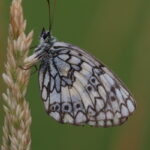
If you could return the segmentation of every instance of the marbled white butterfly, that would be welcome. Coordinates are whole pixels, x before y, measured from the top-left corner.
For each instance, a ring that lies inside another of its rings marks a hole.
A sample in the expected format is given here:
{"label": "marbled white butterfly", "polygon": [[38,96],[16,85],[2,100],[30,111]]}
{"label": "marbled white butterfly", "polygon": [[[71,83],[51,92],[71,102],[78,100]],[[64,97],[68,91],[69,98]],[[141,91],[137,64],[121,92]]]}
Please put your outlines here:
{"label": "marbled white butterfly", "polygon": [[86,125],[101,127],[107,127],[119,125],[125,122],[131,114],[135,111],[136,105],[134,100],[132,96],[119,79],[103,64],[94,57],[80,48],[77,47],[70,44],[58,41],[55,37],[52,36],[50,31],[46,31],[43,28],[40,38],[40,43],[35,50],[32,58],[33,58],[41,62],[39,70],[39,80],[41,95],[45,108],[45,109],[49,116],[62,123],[67,123],[77,125]]}

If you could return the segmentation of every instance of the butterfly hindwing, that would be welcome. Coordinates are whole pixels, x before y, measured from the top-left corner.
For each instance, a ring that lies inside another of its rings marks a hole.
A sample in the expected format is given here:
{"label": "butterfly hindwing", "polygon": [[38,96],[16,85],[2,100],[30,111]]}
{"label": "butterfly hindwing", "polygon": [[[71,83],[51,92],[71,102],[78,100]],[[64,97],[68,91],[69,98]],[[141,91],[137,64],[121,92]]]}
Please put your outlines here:
{"label": "butterfly hindwing", "polygon": [[129,116],[134,112],[135,108],[135,103],[131,95],[128,91],[122,84],[116,76],[105,66],[100,62],[86,52],[77,47],[71,45],[66,43],[60,42],[55,42],[51,48],[53,54],[51,57],[43,59],[40,69],[39,74],[39,78],[41,93],[45,108],[49,115],[53,117],[56,120],[63,123],[68,123],[78,125],[83,125],[87,124],[93,126],[98,126],[107,127],[112,126],[119,125],[126,121]]}

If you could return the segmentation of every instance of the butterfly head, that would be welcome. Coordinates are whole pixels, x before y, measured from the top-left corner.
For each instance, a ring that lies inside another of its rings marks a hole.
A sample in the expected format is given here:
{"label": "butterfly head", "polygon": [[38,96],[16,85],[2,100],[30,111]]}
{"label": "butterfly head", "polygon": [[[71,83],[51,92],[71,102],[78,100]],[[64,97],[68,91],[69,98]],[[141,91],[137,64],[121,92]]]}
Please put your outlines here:
{"label": "butterfly head", "polygon": [[51,45],[52,44],[55,42],[56,42],[56,38],[52,36],[52,35],[50,31],[46,31],[44,27],[41,32],[40,39],[41,44],[42,43],[46,43]]}

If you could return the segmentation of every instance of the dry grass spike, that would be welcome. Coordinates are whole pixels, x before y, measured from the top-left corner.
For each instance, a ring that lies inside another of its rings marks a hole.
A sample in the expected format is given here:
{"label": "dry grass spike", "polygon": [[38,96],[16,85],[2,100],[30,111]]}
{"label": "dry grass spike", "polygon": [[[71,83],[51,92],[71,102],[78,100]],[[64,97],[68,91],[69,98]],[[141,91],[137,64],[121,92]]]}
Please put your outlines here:
{"label": "dry grass spike", "polygon": [[24,70],[19,67],[24,65],[24,60],[27,58],[30,46],[32,41],[33,31],[32,31],[27,35],[25,34],[26,24],[26,20],[24,19],[22,6],[21,5],[22,0],[13,0],[10,9],[10,17],[9,32],[8,37],[7,58],[7,62],[5,65],[6,73],[3,73],[3,78],[7,86],[7,88],[6,93],[3,93],[4,105],[5,116],[4,120],[3,133],[1,150],[30,150],[31,142],[30,128],[31,124],[31,116],[28,103],[27,102],[25,98],[28,82],[30,75],[30,70]]}

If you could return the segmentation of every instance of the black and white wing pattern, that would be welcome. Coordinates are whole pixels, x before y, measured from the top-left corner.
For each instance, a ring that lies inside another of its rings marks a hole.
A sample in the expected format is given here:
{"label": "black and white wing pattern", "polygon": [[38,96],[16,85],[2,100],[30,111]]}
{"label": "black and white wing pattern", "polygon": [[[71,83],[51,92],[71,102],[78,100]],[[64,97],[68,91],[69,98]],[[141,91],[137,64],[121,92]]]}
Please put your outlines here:
{"label": "black and white wing pattern", "polygon": [[77,47],[71,45],[66,43],[60,42],[55,42],[51,48],[51,57],[45,58],[42,61],[39,72],[39,78],[41,94],[44,104],[46,110],[49,115],[56,120],[62,123],[67,123],[77,125],[85,125],[107,127],[119,125],[125,122],[131,114],[135,111],[136,105],[131,95],[118,78],[104,65],[86,52]]}

